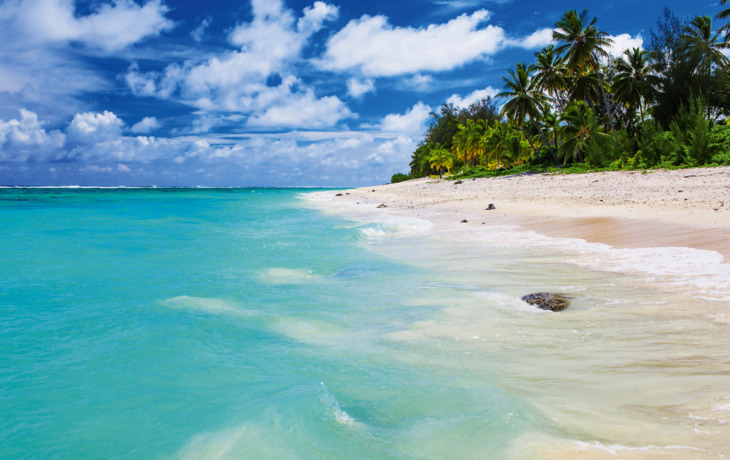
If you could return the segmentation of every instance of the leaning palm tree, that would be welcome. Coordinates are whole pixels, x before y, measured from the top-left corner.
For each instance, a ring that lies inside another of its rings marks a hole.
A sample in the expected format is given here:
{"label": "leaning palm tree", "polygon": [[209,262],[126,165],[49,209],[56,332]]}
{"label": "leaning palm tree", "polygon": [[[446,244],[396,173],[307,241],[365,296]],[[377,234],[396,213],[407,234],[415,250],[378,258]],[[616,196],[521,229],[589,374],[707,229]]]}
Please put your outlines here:
{"label": "leaning palm tree", "polygon": [[568,87],[568,81],[564,71],[563,60],[555,50],[553,45],[550,45],[535,54],[537,62],[533,67],[534,73],[533,80],[537,89],[542,91],[546,91],[555,101],[561,112],[564,104],[559,94]]}
{"label": "leaning palm tree", "polygon": [[[540,118],[542,110],[548,104],[548,98],[541,92],[536,87],[529,74],[529,71],[524,63],[518,63],[516,66],[516,71],[508,70],[509,78],[503,77],[506,91],[498,94],[497,97],[505,97],[509,99],[504,105],[500,113],[513,121],[516,125],[522,129],[525,138],[529,139],[522,125],[525,118],[529,119],[534,128],[538,131],[547,146],[548,143],[535,120]],[[556,153],[548,146],[556,162],[558,162]],[[536,156],[537,156],[534,145],[530,144]]]}
{"label": "leaning palm tree", "polygon": [[[727,23],[717,31],[720,33],[725,33],[724,39],[724,43],[730,43],[730,22]],[[730,18],[730,8],[726,8],[718,13],[716,16],[716,19],[726,19]],[[730,0],[721,0],[721,4],[725,4],[730,3]]]}
{"label": "leaning palm tree", "polygon": [[591,67],[598,77],[600,89],[608,115],[615,142],[618,147],[618,142],[615,131],[613,118],[604,87],[603,80],[600,70],[600,60],[609,56],[606,49],[612,45],[613,41],[606,32],[600,31],[595,26],[598,18],[594,18],[587,25],[587,10],[584,9],[579,16],[576,10],[571,10],[565,13],[556,24],[556,28],[553,32],[553,40],[562,43],[556,50],[561,53],[565,53],[565,64],[567,69],[574,72],[586,67]]}
{"label": "leaning palm tree", "polygon": [[444,172],[449,170],[452,166],[453,168],[454,159],[453,155],[446,149],[439,145],[431,150],[431,154],[429,159],[430,167],[439,170],[439,178],[443,177]]}
{"label": "leaning palm tree", "polygon": [[643,106],[648,102],[656,98],[662,80],[651,72],[650,64],[648,58],[649,52],[635,48],[624,52],[625,58],[620,58],[615,61],[616,74],[613,81],[612,89],[617,100],[626,105],[629,113],[629,123],[633,115],[637,106],[639,110],[641,122],[645,122]]}
{"label": "leaning palm tree", "polygon": [[699,16],[694,18],[684,31],[681,51],[688,57],[696,61],[696,68],[698,73],[705,75],[709,75],[712,71],[713,66],[723,67],[729,64],[730,60],[723,54],[722,49],[730,47],[730,44],[720,41],[720,33],[713,33],[712,22],[710,16]]}

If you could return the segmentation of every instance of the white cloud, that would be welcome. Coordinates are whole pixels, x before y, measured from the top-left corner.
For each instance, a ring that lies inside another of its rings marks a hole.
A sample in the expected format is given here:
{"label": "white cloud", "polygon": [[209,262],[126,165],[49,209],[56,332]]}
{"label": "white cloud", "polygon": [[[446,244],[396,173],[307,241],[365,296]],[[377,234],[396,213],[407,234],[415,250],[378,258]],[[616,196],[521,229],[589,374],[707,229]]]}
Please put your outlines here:
{"label": "white cloud", "polygon": [[[387,182],[393,172],[407,171],[411,154],[417,143],[409,131],[416,130],[427,109],[423,104],[418,104],[407,112],[385,117],[379,126],[394,131],[334,132],[293,132],[278,134],[248,134],[241,138],[221,136],[162,138],[147,136],[112,136],[121,121],[114,113],[81,114],[67,127],[68,137],[59,131],[45,132],[35,114],[24,111],[20,120],[0,121],[0,157],[5,163],[1,168],[5,183],[36,183],[117,185],[121,183],[132,185],[192,185],[365,185]],[[85,132],[91,142],[79,143],[69,138],[72,133]],[[19,143],[28,147],[20,154]]]}
{"label": "white cloud", "polygon": [[416,138],[422,135],[425,130],[432,108],[418,101],[410,110],[402,114],[388,114],[380,122],[379,127],[382,131],[389,132],[398,133],[404,136],[412,138]]}
{"label": "white cloud", "polygon": [[552,40],[553,28],[544,28],[536,31],[524,38],[520,39],[515,39],[509,40],[509,43],[513,45],[528,49],[534,49],[541,48],[550,44]]}
{"label": "white cloud", "polygon": [[120,137],[125,123],[113,113],[105,110],[103,113],[93,113],[89,112],[75,115],[67,130],[69,140],[80,143],[93,144]]}
{"label": "white cloud", "polygon": [[315,62],[321,69],[336,71],[357,71],[369,77],[383,77],[424,72],[434,72],[452,70],[473,61],[484,59],[505,47],[514,46],[531,49],[547,45],[552,40],[552,29],[540,29],[524,38],[507,38],[501,27],[486,24],[492,13],[482,9],[469,14],[463,14],[443,24],[434,24],[419,28],[392,26],[385,16],[366,16],[351,21],[328,40],[324,56]]}
{"label": "white cloud", "polygon": [[434,79],[432,76],[428,75],[417,74],[405,80],[407,87],[411,89],[415,89],[419,91],[424,91],[430,86]]}
{"label": "white cloud", "polygon": [[300,33],[309,34],[319,31],[323,26],[326,21],[335,20],[338,16],[339,12],[337,7],[332,5],[327,4],[321,1],[316,1],[312,7],[305,7],[303,16],[298,20],[298,29]]}
{"label": "white cloud", "polygon": [[370,78],[359,79],[352,77],[347,82],[347,90],[349,95],[355,98],[359,98],[368,93],[374,92],[375,88],[374,80]]}
{"label": "white cloud", "polygon": [[357,70],[368,76],[391,76],[408,73],[449,70],[493,53],[498,50],[504,40],[504,33],[501,28],[490,25],[484,26],[490,15],[486,10],[480,10],[468,15],[461,15],[444,24],[436,24],[423,28],[393,27],[384,16],[366,16],[350,21],[347,25],[328,40],[326,52],[318,64],[323,69],[336,71]]}
{"label": "white cloud", "polygon": [[211,18],[205,18],[196,28],[192,30],[190,34],[194,41],[198,42],[202,41],[205,33],[211,22]]}
{"label": "white cloud", "polygon": [[614,42],[610,49],[606,51],[614,58],[620,57],[626,50],[630,50],[634,48],[638,48],[642,49],[643,45],[643,39],[640,34],[634,37],[628,34],[623,34],[610,37]]}
{"label": "white cloud", "polygon": [[113,3],[102,3],[93,13],[82,16],[76,16],[73,2],[69,0],[23,0],[16,4],[17,21],[29,35],[27,38],[32,41],[66,42],[71,41],[82,43],[87,46],[109,52],[117,51],[150,36],[157,35],[172,28],[174,23],[165,17],[169,9],[159,0],[152,0],[141,6],[131,0],[117,0]]}
{"label": "white cloud", "polygon": [[315,97],[313,91],[309,90],[303,93],[294,95],[274,106],[268,107],[262,113],[258,113],[248,119],[247,126],[257,128],[275,128],[280,127],[314,129],[333,126],[343,119],[355,116],[337,96],[327,96],[319,99]]}
{"label": "white cloud", "polygon": [[448,98],[446,102],[461,108],[466,108],[473,103],[487,97],[494,98],[500,91],[490,86],[480,90],[476,90],[463,97],[457,94],[454,94]]}
{"label": "white cloud", "polygon": [[131,132],[137,134],[145,134],[162,127],[158,120],[154,117],[144,117],[142,120],[132,126],[130,129]]}
{"label": "white cloud", "polygon": [[47,132],[39,121],[36,113],[21,108],[20,113],[20,119],[12,119],[6,122],[0,119],[0,161],[24,161],[31,155],[40,153],[44,154],[48,151],[58,148],[64,144],[65,136],[59,131],[55,130]]}
{"label": "white cloud", "polygon": [[[312,34],[320,30],[326,22],[337,18],[338,8],[319,1],[305,9],[299,18],[279,0],[252,0],[253,21],[237,25],[229,34],[229,41],[241,50],[224,52],[203,61],[189,61],[168,66],[164,71],[143,73],[133,66],[124,78],[135,95],[179,100],[205,111],[223,111],[250,114],[248,126],[263,127],[315,127],[332,126],[353,115],[337,96],[316,97],[313,90],[292,74],[290,68],[297,60]],[[272,75],[282,78],[278,86],[272,87],[266,83]]]}

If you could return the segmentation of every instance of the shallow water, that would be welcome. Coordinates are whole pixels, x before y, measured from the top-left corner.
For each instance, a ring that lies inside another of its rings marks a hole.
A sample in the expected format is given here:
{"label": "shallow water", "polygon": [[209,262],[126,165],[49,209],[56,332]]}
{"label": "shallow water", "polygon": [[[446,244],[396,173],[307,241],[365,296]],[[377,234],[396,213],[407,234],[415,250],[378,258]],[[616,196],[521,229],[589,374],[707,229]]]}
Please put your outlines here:
{"label": "shallow water", "polygon": [[[0,297],[0,457],[129,458],[564,458],[716,458],[730,453],[730,365],[727,303],[721,300],[723,287],[702,284],[708,276],[722,276],[724,264],[710,264],[711,254],[688,254],[703,275],[663,270],[629,271],[634,253],[614,254],[606,247],[580,247],[506,229],[478,230],[467,239],[454,239],[454,229],[411,218],[370,219],[353,214],[322,214],[295,190],[4,190],[0,190],[1,291]],[[536,290],[562,291],[574,298],[570,309],[560,314],[536,311],[519,300],[519,295]]]}

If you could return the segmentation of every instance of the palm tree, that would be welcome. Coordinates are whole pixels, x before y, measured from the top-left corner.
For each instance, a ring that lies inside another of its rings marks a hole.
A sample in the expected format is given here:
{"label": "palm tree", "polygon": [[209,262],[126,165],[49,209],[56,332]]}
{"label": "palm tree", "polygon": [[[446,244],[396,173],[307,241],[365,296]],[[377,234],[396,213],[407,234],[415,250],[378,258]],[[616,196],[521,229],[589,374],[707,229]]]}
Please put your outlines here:
{"label": "palm tree", "polygon": [[512,131],[506,123],[499,122],[490,128],[485,138],[485,144],[486,152],[490,160],[494,161],[498,167],[501,165],[504,155],[507,140],[513,133]]}
{"label": "palm tree", "polygon": [[[724,43],[730,43],[730,22],[721,27],[718,31],[720,33],[724,33],[725,35],[724,39]],[[726,19],[730,18],[730,8],[726,8],[718,13],[716,16],[716,19]],[[721,0],[721,4],[726,4],[730,2],[730,0]]]}
{"label": "palm tree", "polygon": [[577,71],[569,78],[569,85],[568,96],[570,101],[583,101],[590,107],[594,107],[596,102],[600,101],[600,92],[599,88],[600,84],[598,77],[592,68],[585,68]]}
{"label": "palm tree", "polygon": [[468,155],[471,166],[475,166],[477,159],[483,155],[485,150],[484,143],[484,139],[489,129],[487,120],[482,119],[472,120],[470,129],[468,130],[466,143],[467,147]]}
{"label": "palm tree", "polygon": [[712,72],[713,65],[723,67],[729,64],[730,60],[722,53],[721,49],[728,48],[730,44],[720,41],[720,33],[713,33],[712,22],[710,16],[698,16],[693,19],[690,24],[685,28],[683,36],[683,43],[681,49],[684,54],[691,59],[696,60],[696,68],[699,74],[708,75]]}
{"label": "palm tree", "polygon": [[555,101],[562,112],[563,106],[560,96],[560,92],[567,88],[567,79],[564,72],[563,60],[555,50],[553,45],[549,45],[540,52],[535,54],[538,63],[533,66],[534,74],[533,79],[536,89],[547,92]]}
{"label": "palm tree", "polygon": [[508,137],[505,143],[504,153],[505,161],[507,161],[511,164],[521,164],[529,155],[529,148],[527,144],[521,136],[515,133]]}
{"label": "palm tree", "polygon": [[615,62],[616,74],[613,81],[612,88],[617,100],[625,104],[629,112],[629,124],[636,107],[638,106],[642,123],[645,121],[643,107],[646,102],[654,99],[658,94],[658,88],[661,83],[661,79],[652,73],[648,58],[649,52],[636,48],[624,52],[625,59],[618,58]]}
{"label": "palm tree", "polygon": [[592,109],[582,101],[578,101],[570,104],[563,113],[562,120],[566,123],[560,127],[560,132],[563,142],[559,150],[565,163],[568,159],[575,160],[582,162],[589,143],[594,136],[608,136],[598,129],[598,123],[595,115]]}
{"label": "palm tree", "polygon": [[[530,77],[528,69],[524,63],[518,63],[516,66],[516,72],[512,70],[508,70],[509,78],[502,77],[505,83],[505,91],[496,96],[509,98],[502,108],[501,115],[505,115],[521,128],[525,137],[529,140],[522,125],[524,119],[528,118],[534,127],[540,134],[544,141],[544,136],[536,122],[535,119],[540,117],[542,109],[547,105],[548,99],[543,93],[536,89],[534,82]],[[558,161],[556,153],[549,147],[552,154],[556,162]],[[532,151],[537,155],[534,146],[531,142]],[[544,144],[549,144],[545,139]]]}
{"label": "palm tree", "polygon": [[560,125],[560,118],[554,113],[550,111],[544,113],[542,120],[543,122],[543,127],[548,131],[548,135],[552,134],[555,149],[557,150],[559,147],[559,141],[558,137]]}
{"label": "palm tree", "polygon": [[429,160],[431,168],[437,168],[439,172],[439,177],[441,178],[444,172],[449,170],[453,166],[453,162],[454,158],[451,153],[446,149],[437,144],[431,151],[431,154]]}
{"label": "palm tree", "polygon": [[566,68],[570,71],[575,72],[588,66],[592,67],[598,78],[601,92],[608,115],[616,146],[618,146],[614,125],[614,121],[603,84],[603,80],[600,70],[600,59],[609,57],[606,50],[613,42],[607,33],[599,30],[595,27],[597,17],[586,25],[586,9],[579,16],[576,10],[571,10],[565,13],[556,24],[556,28],[553,32],[553,40],[564,43],[555,50],[561,53],[565,53]]}

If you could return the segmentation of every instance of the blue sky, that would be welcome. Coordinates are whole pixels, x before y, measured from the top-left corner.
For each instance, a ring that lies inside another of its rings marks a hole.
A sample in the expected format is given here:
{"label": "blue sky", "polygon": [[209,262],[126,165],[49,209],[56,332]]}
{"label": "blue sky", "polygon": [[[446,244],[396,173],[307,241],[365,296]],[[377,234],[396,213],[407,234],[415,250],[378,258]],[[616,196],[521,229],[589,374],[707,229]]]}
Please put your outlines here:
{"label": "blue sky", "polygon": [[718,2],[608,0],[603,2],[478,0],[321,1],[283,0],[136,1],[4,0],[0,4],[0,172],[0,185],[354,186],[386,183],[394,172],[407,172],[410,156],[429,122],[429,113],[448,101],[460,105],[501,90],[501,76],[518,61],[532,62],[533,54],[550,42],[551,27],[566,10],[589,8],[589,16],[598,16],[598,27],[615,37],[614,54],[646,42],[666,4],[680,17],[718,13]]}

